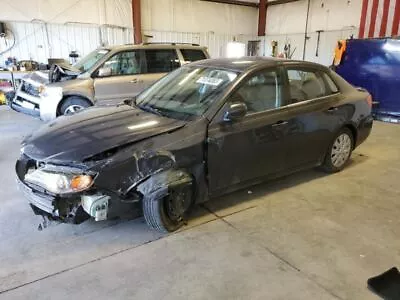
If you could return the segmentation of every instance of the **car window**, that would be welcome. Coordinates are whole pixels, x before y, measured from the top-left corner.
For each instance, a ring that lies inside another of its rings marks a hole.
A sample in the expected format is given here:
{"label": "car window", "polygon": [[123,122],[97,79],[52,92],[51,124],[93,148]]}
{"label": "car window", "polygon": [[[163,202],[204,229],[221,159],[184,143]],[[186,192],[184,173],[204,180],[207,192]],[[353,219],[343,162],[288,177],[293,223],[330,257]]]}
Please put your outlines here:
{"label": "car window", "polygon": [[291,102],[294,103],[317,98],[325,96],[329,94],[327,91],[324,81],[321,74],[317,71],[307,71],[294,69],[290,69],[286,72],[288,73],[289,84],[291,97]]}
{"label": "car window", "polygon": [[329,89],[332,94],[340,92],[339,91],[339,90],[336,84],[328,74],[324,73],[323,74],[324,78],[327,84]]}
{"label": "car window", "polygon": [[81,59],[80,61],[75,64],[73,66],[83,72],[85,72],[89,70],[101,59],[111,50],[105,49],[97,49]]}
{"label": "car window", "polygon": [[172,71],[180,67],[180,63],[175,49],[167,49],[163,50],[159,49],[151,49],[149,50],[145,50],[146,65],[147,67],[146,73],[164,73]]}
{"label": "car window", "polygon": [[181,52],[185,62],[192,62],[205,59],[207,58],[203,51],[202,50],[188,49],[180,49]]}
{"label": "car window", "polygon": [[253,76],[244,83],[235,93],[232,97],[232,101],[243,101],[246,105],[248,110],[248,114],[264,111],[280,107],[282,104],[281,89],[282,85],[281,80],[276,71],[263,71]]}
{"label": "car window", "polygon": [[159,113],[172,118],[186,119],[202,115],[205,112],[211,107],[234,81],[237,77],[238,73],[224,69],[210,68],[199,66],[185,66],[170,73],[157,82],[138,96],[136,100],[136,105],[140,108]]}
{"label": "car window", "polygon": [[132,75],[141,73],[140,60],[140,51],[124,51],[126,52],[121,52],[114,55],[109,60],[104,63],[103,68],[111,68],[111,76]]}

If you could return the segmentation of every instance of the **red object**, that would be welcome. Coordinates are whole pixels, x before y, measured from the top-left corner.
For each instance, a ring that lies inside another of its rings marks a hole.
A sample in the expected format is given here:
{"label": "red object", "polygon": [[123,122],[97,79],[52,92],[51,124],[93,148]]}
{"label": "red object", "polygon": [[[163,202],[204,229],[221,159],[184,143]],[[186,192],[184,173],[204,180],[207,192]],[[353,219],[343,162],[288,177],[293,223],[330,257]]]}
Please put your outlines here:
{"label": "red object", "polygon": [[388,18],[390,2],[390,0],[384,0],[384,3],[383,12],[381,26],[380,30],[379,37],[385,37],[386,33]]}
{"label": "red object", "polygon": [[362,11],[360,23],[359,36],[359,38],[363,38],[364,36],[365,31],[366,21],[368,6],[368,0],[363,0]]}
{"label": "red object", "polygon": [[372,10],[371,15],[371,19],[370,24],[368,37],[370,38],[374,37],[375,27],[378,10],[379,0],[373,0]]}
{"label": "red object", "polygon": [[133,16],[134,36],[134,42],[135,44],[139,44],[142,43],[141,21],[141,1],[139,0],[132,0],[132,12]]}
{"label": "red object", "polygon": [[397,0],[396,2],[394,18],[393,23],[392,32],[392,36],[397,36],[399,32],[398,33],[400,18],[400,0]]}
{"label": "red object", "polygon": [[260,0],[259,6],[259,10],[258,29],[258,36],[265,36],[266,28],[266,23],[267,5],[266,0]]}
{"label": "red object", "polygon": [[362,7],[359,30],[359,38],[373,38],[380,37],[380,38],[396,36],[399,34],[400,12],[400,0],[363,0]]}

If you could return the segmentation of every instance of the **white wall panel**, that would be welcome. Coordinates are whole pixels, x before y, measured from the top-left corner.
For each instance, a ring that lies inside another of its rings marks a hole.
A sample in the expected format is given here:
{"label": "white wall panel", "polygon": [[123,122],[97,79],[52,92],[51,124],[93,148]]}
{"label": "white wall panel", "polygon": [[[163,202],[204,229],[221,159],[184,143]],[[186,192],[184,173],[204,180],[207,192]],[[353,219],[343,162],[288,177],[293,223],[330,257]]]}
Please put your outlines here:
{"label": "white wall panel", "polygon": [[166,31],[187,32],[207,32],[211,31],[216,33],[233,34],[253,34],[257,31],[258,10],[255,8],[207,2],[196,0],[147,0],[142,2],[142,26],[144,30]]}
{"label": "white wall panel", "polygon": [[61,23],[74,22],[115,25],[125,27],[132,27],[132,12],[130,0],[20,0],[4,1],[1,2],[1,10],[0,19],[4,21],[31,21],[37,19],[50,23]]}
{"label": "white wall panel", "polygon": [[[16,57],[20,60],[27,59],[31,59],[46,63],[48,58],[63,58],[68,59],[68,56],[71,51],[77,51],[80,56],[84,56],[91,51],[100,46],[107,45],[114,45],[132,43],[132,29],[111,26],[102,26],[87,24],[51,24],[35,22],[7,22],[8,26],[14,34],[16,39],[16,43],[12,50],[0,55],[0,65],[8,57]],[[6,45],[0,44],[0,53],[5,49]]]}
{"label": "white wall panel", "polygon": [[[339,39],[348,38],[352,35],[357,36],[361,13],[362,0],[311,0],[308,28],[307,27],[308,37],[305,59],[308,60],[328,65],[332,62],[334,47]],[[266,42],[265,47],[267,56],[271,54],[271,41],[275,40],[278,41],[278,48],[279,52],[283,52],[283,48],[286,41],[291,43],[292,49],[296,48],[293,59],[302,59],[303,55],[304,36],[306,23],[307,7],[307,0],[282,5],[270,6],[267,12],[266,37]],[[320,37],[319,57],[316,56],[317,36],[317,30],[323,30]]]}

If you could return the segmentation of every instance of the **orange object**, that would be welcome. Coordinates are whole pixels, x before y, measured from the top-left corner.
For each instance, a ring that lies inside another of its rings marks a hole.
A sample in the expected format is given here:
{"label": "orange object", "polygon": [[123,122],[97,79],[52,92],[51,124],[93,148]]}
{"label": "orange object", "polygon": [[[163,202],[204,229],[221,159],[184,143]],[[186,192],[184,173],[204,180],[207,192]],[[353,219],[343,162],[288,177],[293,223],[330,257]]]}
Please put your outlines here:
{"label": "orange object", "polygon": [[91,176],[85,175],[79,175],[73,177],[70,184],[71,188],[75,191],[80,191],[85,189],[91,186],[93,182],[93,180]]}
{"label": "orange object", "polygon": [[334,65],[336,66],[340,65],[343,55],[346,49],[346,40],[339,40],[335,49],[334,56]]}

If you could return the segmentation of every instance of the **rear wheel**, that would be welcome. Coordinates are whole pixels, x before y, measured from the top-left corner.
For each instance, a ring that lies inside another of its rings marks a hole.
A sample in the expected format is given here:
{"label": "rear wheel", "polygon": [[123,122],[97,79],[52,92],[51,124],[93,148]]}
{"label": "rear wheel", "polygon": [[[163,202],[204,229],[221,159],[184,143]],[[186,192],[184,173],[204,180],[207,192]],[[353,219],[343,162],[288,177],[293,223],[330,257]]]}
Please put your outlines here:
{"label": "rear wheel", "polygon": [[60,108],[60,111],[61,115],[71,115],[81,110],[90,106],[92,105],[85,99],[81,97],[73,96],[65,99],[62,104]]}
{"label": "rear wheel", "polygon": [[184,225],[184,218],[192,203],[192,189],[190,185],[181,187],[177,187],[170,191],[169,191],[168,195],[161,199],[143,199],[143,211],[146,222],[148,226],[161,232],[166,233],[175,231]]}
{"label": "rear wheel", "polygon": [[343,128],[336,136],[331,144],[322,166],[325,171],[329,173],[333,173],[341,171],[346,165],[351,155],[353,148],[354,144],[354,140],[352,132],[347,128]]}

